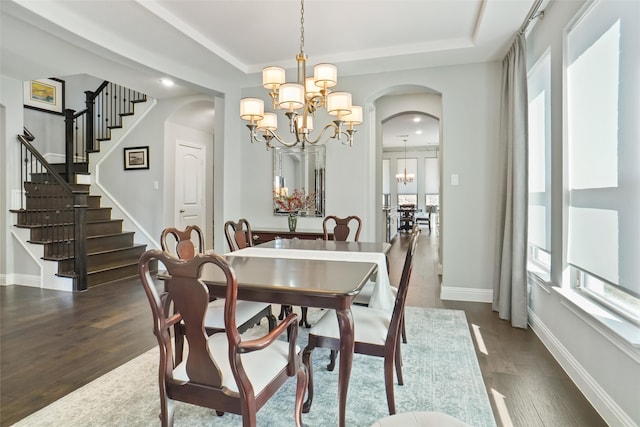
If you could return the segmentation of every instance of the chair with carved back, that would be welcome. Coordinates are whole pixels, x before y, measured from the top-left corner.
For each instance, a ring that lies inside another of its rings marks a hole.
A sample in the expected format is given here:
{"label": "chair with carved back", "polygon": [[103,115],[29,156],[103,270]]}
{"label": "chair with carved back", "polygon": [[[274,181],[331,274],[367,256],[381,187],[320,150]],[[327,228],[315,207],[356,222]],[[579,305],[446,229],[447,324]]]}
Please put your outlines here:
{"label": "chair with carved back", "polygon": [[225,222],[224,227],[226,240],[231,251],[238,250],[253,246],[253,237],[250,224],[246,218],[242,218],[235,222],[230,220]]}
{"label": "chair with carved back", "polygon": [[[231,220],[225,222],[224,228],[225,232],[225,236],[229,247],[232,252],[238,250],[253,246],[253,237],[250,224],[247,219],[242,218],[235,222]],[[294,310],[290,305],[282,305],[277,319],[281,320]],[[302,326],[311,327],[307,320],[307,308],[302,308],[302,315],[299,325]]]}
{"label": "chair with carved back", "polygon": [[348,216],[344,218],[341,218],[334,215],[328,215],[323,220],[323,224],[324,240],[329,240],[331,234],[333,234],[333,240],[338,241],[345,241],[349,240],[357,242],[359,239],[360,232],[362,227],[362,222],[359,216]]}
{"label": "chair with carved back", "polygon": [[[356,242],[358,241],[362,226],[362,220],[357,216],[348,216],[344,218],[338,217],[334,215],[328,215],[323,220],[323,224],[324,240],[331,240],[330,236],[332,235],[334,241],[347,241],[352,235],[352,241]],[[335,364],[335,362],[337,351],[332,350],[330,356],[331,363],[330,364],[332,371]],[[355,231],[352,230],[353,227]]]}
{"label": "chair with carved back", "polygon": [[[205,253],[203,235],[201,229],[195,225],[188,225],[183,231],[172,227],[165,228],[161,234],[161,247],[164,252],[176,258],[186,260],[194,258],[197,253]],[[267,318],[270,331],[275,327],[276,321],[271,305],[267,303],[239,300],[236,304],[236,321],[240,334],[260,323],[262,318]],[[209,304],[206,315],[205,322],[206,331],[210,334],[224,331],[224,299],[214,299]],[[175,332],[176,348],[182,351],[184,330],[179,323]],[[181,361],[181,353],[178,353],[178,360]],[[194,240],[198,242],[197,249],[194,243]],[[175,251],[169,249],[175,246]]]}
{"label": "chair with carved back", "polygon": [[[257,413],[290,377],[297,376],[295,404],[292,408],[296,426],[302,426],[301,411],[307,380],[306,369],[300,360],[300,349],[296,342],[298,333],[297,316],[292,314],[265,335],[251,340],[244,340],[238,330],[236,321],[237,281],[234,271],[223,258],[213,253],[205,254],[200,253],[187,260],[179,259],[159,250],[149,250],[142,255],[138,264],[138,272],[152,311],[154,331],[159,347],[159,381],[161,426],[173,426],[175,400],[215,409],[219,416],[227,412],[242,415],[243,427],[255,427]],[[204,322],[209,302],[209,290],[200,277],[200,272],[205,268],[218,268],[226,279],[224,322],[225,333],[206,334]],[[185,337],[189,350],[184,360],[178,361],[171,337],[171,328],[180,323],[185,324]],[[160,291],[154,283],[149,271],[149,263],[156,260],[165,266],[167,272],[164,278],[164,290]],[[290,342],[278,339],[286,331]]]}
{"label": "chair with carved back", "polygon": [[[400,337],[405,304],[413,262],[416,245],[420,230],[413,231],[403,267],[402,274],[392,313],[368,307],[356,305],[352,305],[352,314],[354,326],[355,353],[380,357],[384,357],[384,378],[389,414],[395,414],[394,375],[394,366],[399,385],[403,385]],[[340,333],[336,313],[329,309],[309,331],[308,344],[303,353],[303,360],[308,370],[308,396],[304,411],[309,411],[314,395],[311,356],[313,349],[317,347],[326,348],[337,351],[340,344]]]}

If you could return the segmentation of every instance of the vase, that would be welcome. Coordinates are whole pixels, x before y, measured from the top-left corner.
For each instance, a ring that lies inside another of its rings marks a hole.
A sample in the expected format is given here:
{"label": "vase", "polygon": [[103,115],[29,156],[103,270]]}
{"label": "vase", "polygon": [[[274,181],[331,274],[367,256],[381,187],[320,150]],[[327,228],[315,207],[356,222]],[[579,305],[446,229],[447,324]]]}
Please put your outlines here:
{"label": "vase", "polygon": [[289,215],[288,217],[288,221],[289,231],[291,232],[295,232],[297,224],[297,216],[295,215]]}

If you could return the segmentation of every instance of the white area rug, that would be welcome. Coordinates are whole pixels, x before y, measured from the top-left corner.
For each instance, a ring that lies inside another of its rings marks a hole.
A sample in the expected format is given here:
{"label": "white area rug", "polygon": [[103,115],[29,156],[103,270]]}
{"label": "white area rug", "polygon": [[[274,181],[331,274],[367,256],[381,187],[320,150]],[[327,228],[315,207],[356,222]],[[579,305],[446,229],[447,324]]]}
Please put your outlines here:
{"label": "white area rug", "polygon": [[[402,345],[404,386],[395,385],[397,412],[424,411],[444,412],[476,427],[496,425],[478,364],[464,311],[407,307],[406,312],[408,343]],[[67,427],[110,426],[159,426],[159,395],[157,381],[158,356],[156,347],[15,424],[17,426],[63,426]],[[369,426],[375,421],[388,415],[383,373],[383,358],[355,355],[353,365],[347,403],[347,426]],[[302,416],[307,426],[326,426],[337,425],[337,387],[338,371],[328,372],[325,367],[328,361],[329,350],[315,349],[312,358],[314,367],[315,395],[311,412]],[[292,426],[296,377],[292,377],[270,402],[258,412],[258,426]],[[242,426],[241,418],[233,413],[218,417],[214,411],[186,404],[176,403],[175,426]],[[307,328],[300,328],[299,343],[306,346]],[[309,317],[312,322],[322,314],[321,310],[309,309]],[[264,320],[259,328],[266,328]]]}

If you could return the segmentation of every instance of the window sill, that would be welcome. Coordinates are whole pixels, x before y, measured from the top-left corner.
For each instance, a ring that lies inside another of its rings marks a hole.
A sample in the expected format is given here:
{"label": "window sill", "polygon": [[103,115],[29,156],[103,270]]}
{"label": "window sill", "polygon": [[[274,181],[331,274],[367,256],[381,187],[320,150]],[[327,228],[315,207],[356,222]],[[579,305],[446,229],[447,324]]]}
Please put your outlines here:
{"label": "window sill", "polygon": [[550,277],[550,273],[530,262],[527,267],[528,278],[530,282],[534,283],[547,293],[550,294],[553,287],[551,281]]}
{"label": "window sill", "polygon": [[566,289],[554,286],[553,290],[559,293],[562,299],[562,304],[611,341],[612,341],[636,360],[640,360],[640,327],[624,318],[617,315],[597,304],[591,300],[581,295],[575,289]]}

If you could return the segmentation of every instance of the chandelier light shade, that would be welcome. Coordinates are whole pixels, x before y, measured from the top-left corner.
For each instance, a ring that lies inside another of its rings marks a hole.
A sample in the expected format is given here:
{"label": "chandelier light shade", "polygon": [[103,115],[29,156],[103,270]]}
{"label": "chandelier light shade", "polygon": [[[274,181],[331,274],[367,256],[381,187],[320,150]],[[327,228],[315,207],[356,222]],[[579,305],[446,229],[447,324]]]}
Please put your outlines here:
{"label": "chandelier light shade", "polygon": [[347,92],[333,92],[327,95],[327,112],[332,115],[342,116],[342,115],[351,113],[352,106],[351,99],[351,94]]}
{"label": "chandelier light shade", "polygon": [[258,121],[257,125],[260,130],[267,131],[265,130],[273,131],[277,129],[277,114],[273,113],[266,112],[261,120]]}
{"label": "chandelier light shade", "polygon": [[320,88],[325,90],[329,87],[334,87],[337,83],[337,67],[332,64],[322,63],[314,66],[314,80],[316,85]]}
{"label": "chandelier light shade", "polygon": [[263,69],[263,87],[267,89],[273,90],[277,90],[279,86],[285,82],[285,70],[279,67],[271,66]]}
{"label": "chandelier light shade", "polygon": [[[273,110],[283,109],[289,121],[289,131],[295,138],[291,141],[286,141],[277,131],[277,117],[275,113],[264,111],[264,101],[258,98],[242,98],[240,105],[240,118],[249,121],[248,127],[250,131],[251,142],[264,142],[268,148],[273,148],[272,141],[275,140],[288,148],[299,144],[304,148],[305,144],[315,144],[326,139],[335,139],[351,146],[353,142],[353,136],[356,131],[355,126],[362,124],[363,120],[362,107],[353,106],[350,93],[342,91],[331,92],[329,88],[337,86],[337,67],[329,63],[320,63],[313,68],[313,77],[307,77],[306,63],[307,57],[304,51],[304,0],[301,0],[300,37],[300,51],[296,56],[298,67],[297,82],[286,82],[285,68],[270,66],[263,69],[263,87],[269,91]],[[315,113],[318,109],[325,109],[328,114],[335,117],[333,121],[324,125],[315,137],[311,135]]]}
{"label": "chandelier light shade", "polygon": [[245,120],[249,120],[253,121],[262,119],[264,114],[264,102],[262,99],[254,98],[245,98],[241,100],[240,111],[241,109],[240,117]]}
{"label": "chandelier light shade", "polygon": [[351,113],[344,114],[342,117],[343,121],[351,126],[359,125],[363,123],[362,107],[358,106],[352,106]]}
{"label": "chandelier light shade", "polygon": [[295,83],[285,83],[279,86],[279,93],[278,100],[279,108],[290,111],[302,108],[305,103],[305,91],[302,85]]}

